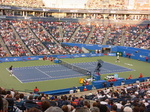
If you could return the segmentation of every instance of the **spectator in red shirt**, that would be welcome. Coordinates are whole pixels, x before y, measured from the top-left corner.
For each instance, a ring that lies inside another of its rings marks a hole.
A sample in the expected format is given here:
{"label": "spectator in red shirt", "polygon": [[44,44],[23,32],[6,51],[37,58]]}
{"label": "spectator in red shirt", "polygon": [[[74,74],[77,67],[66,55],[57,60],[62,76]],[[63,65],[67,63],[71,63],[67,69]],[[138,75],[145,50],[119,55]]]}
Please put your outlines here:
{"label": "spectator in red shirt", "polygon": [[128,78],[128,79],[132,79],[132,75],[131,74]]}
{"label": "spectator in red shirt", "polygon": [[34,93],[38,93],[39,91],[40,90],[36,87],[35,86]]}
{"label": "spectator in red shirt", "polygon": [[143,74],[141,72],[139,78],[142,78],[143,76]]}
{"label": "spectator in red shirt", "polygon": [[146,62],[148,62],[149,57],[147,55],[146,58]]}

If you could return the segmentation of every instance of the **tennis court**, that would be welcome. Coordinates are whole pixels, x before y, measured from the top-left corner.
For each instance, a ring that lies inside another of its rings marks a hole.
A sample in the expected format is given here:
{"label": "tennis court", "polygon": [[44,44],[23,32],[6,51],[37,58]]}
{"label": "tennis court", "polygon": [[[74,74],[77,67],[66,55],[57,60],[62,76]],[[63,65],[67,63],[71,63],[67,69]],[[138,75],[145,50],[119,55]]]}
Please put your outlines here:
{"label": "tennis court", "polygon": [[[36,82],[39,81],[53,80],[60,79],[70,78],[77,77],[81,77],[85,76],[85,75],[73,70],[59,64],[57,64],[55,65],[38,66],[27,67],[23,67],[13,68],[13,72],[15,77],[22,83]],[[134,71],[131,69],[127,68],[116,65],[110,63],[104,62],[100,73],[103,74],[116,73],[121,72]],[[86,62],[84,63],[73,63],[73,65],[89,70],[93,73],[97,65],[97,62]]]}

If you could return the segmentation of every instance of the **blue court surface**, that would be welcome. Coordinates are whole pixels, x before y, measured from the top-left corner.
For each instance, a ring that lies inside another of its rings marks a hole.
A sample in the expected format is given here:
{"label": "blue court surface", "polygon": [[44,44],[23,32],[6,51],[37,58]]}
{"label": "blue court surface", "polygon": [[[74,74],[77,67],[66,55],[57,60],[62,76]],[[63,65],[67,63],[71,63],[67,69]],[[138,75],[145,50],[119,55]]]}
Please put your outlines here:
{"label": "blue court surface", "polygon": [[[22,83],[34,82],[41,81],[52,80],[68,78],[78,77],[82,77],[85,76],[85,75],[73,70],[61,65],[57,64],[55,65],[38,66],[28,67],[23,67],[13,68],[13,73],[16,78]],[[110,63],[104,62],[100,73],[103,74],[114,73],[123,72],[132,71],[134,70],[130,69],[116,65]],[[91,71],[93,74],[98,62],[86,62],[84,63],[73,63],[73,65],[75,65],[79,67],[84,68]]]}

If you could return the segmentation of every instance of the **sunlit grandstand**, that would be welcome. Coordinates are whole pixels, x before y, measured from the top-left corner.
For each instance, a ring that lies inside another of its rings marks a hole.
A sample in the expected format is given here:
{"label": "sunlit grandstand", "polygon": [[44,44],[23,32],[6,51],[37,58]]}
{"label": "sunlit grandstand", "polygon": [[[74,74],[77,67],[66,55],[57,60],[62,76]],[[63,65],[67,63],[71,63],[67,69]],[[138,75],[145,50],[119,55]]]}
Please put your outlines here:
{"label": "sunlit grandstand", "polygon": [[0,84],[0,112],[150,112],[150,75],[149,71],[150,65],[150,0],[0,0]]}

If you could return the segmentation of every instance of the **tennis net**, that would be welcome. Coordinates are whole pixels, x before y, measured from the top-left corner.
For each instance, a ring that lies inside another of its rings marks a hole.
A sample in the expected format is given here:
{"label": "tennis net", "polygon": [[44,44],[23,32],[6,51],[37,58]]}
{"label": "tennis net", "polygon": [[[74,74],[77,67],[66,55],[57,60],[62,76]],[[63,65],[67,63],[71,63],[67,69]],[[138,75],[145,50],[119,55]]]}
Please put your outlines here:
{"label": "tennis net", "polygon": [[59,64],[60,64],[75,71],[76,71],[85,75],[91,75],[91,72],[88,70],[84,68],[82,68],[77,66],[64,61],[60,60]]}

